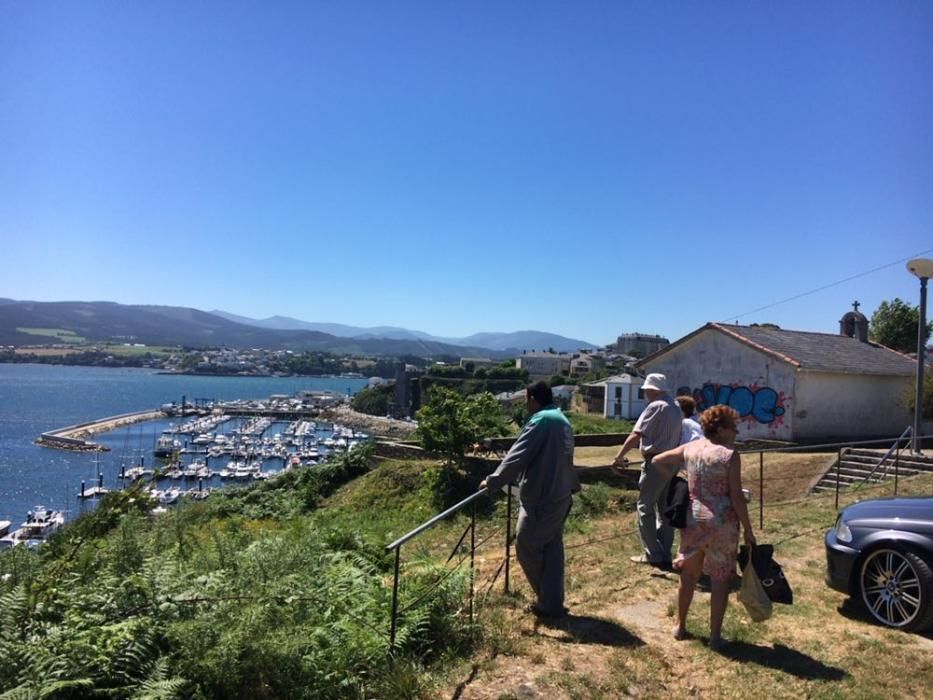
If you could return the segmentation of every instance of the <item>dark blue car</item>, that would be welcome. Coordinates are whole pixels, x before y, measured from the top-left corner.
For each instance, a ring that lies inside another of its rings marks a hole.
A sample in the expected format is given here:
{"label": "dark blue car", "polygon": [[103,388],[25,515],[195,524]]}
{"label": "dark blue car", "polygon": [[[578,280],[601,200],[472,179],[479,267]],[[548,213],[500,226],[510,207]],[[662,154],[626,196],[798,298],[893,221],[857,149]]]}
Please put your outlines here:
{"label": "dark blue car", "polygon": [[832,588],[859,599],[871,616],[883,625],[906,630],[923,630],[933,625],[933,497],[871,499],[851,505],[841,511],[834,526],[826,535],[825,542],[827,558],[826,583]]}

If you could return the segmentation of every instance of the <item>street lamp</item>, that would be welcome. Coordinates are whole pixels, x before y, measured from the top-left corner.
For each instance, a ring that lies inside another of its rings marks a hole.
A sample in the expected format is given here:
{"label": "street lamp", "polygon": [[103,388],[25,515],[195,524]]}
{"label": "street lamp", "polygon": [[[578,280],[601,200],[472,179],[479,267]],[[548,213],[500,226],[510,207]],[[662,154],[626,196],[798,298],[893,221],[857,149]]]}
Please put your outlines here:
{"label": "street lamp", "polygon": [[927,282],[933,275],[933,259],[913,259],[907,263],[907,270],[920,279],[920,299],[917,350],[917,376],[913,433],[913,453],[921,453],[921,419],[923,406],[924,386],[925,341],[926,319],[926,298]]}

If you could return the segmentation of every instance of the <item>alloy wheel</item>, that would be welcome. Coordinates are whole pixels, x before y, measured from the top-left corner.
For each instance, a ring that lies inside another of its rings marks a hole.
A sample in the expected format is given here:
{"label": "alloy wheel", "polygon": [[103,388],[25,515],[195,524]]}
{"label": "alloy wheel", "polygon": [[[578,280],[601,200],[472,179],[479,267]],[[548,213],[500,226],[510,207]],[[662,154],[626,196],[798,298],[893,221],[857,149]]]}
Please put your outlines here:
{"label": "alloy wheel", "polygon": [[898,628],[908,626],[916,619],[924,604],[924,588],[920,575],[906,554],[890,549],[882,549],[871,553],[864,561],[861,569],[860,584],[862,599],[867,609],[876,620],[885,625]]}

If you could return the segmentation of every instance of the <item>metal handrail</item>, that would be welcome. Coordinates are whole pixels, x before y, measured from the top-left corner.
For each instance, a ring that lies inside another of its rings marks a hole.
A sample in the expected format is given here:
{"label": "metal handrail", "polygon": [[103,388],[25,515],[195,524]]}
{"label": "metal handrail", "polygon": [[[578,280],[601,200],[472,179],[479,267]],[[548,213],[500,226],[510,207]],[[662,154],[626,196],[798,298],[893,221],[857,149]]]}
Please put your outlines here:
{"label": "metal handrail", "polygon": [[478,491],[442,512],[434,516],[430,519],[408,533],[397,539],[385,548],[390,551],[394,550],[434,525],[438,522],[454,514],[480,497],[488,492],[488,488],[484,487]]}
{"label": "metal handrail", "polygon": [[912,433],[912,426],[908,426],[900,436],[896,439],[894,443],[885,454],[873,468],[871,472],[861,481],[857,484],[853,490],[856,490],[866,483],[871,480],[880,467],[884,464],[895,450],[899,448],[901,440],[906,439],[906,436]]}
{"label": "metal handrail", "polygon": [[[470,583],[469,616],[472,623],[474,615],[474,586],[475,552],[478,546],[476,542],[476,500],[490,492],[486,486],[428,520],[388,545],[386,549],[395,552],[390,625],[390,649],[395,646],[399,609],[399,591],[401,556],[401,550],[403,545],[439,522],[471,505],[470,522],[453,551],[457,552],[468,533],[470,537],[470,549],[468,557],[470,562]],[[509,591],[509,570],[512,506],[512,491],[510,487],[507,491],[506,529],[505,546],[505,591]]]}
{"label": "metal handrail", "polygon": [[757,449],[739,450],[741,454],[750,453],[780,453],[800,451],[809,451],[831,449],[835,449],[841,447],[850,447],[883,443],[887,443],[892,438],[888,437],[878,438],[879,439],[856,441],[849,441],[830,443],[798,445],[788,447],[784,447]]}

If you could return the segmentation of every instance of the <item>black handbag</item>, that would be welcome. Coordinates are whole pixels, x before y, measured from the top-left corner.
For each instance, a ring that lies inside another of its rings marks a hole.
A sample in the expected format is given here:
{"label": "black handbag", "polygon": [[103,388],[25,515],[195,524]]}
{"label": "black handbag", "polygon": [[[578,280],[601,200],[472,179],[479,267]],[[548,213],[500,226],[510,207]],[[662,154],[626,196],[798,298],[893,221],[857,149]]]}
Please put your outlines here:
{"label": "black handbag", "polygon": [[679,476],[674,476],[669,483],[666,501],[662,516],[667,523],[671,526],[678,529],[686,528],[687,512],[690,503],[688,482]]}
{"label": "black handbag", "polygon": [[[752,565],[759,578],[766,593],[772,602],[789,605],[793,603],[793,592],[784,574],[781,565],[773,559],[774,546],[770,545],[756,545],[752,548],[751,557]],[[739,550],[738,559],[740,569],[744,570],[749,558],[747,545],[742,545]]]}

